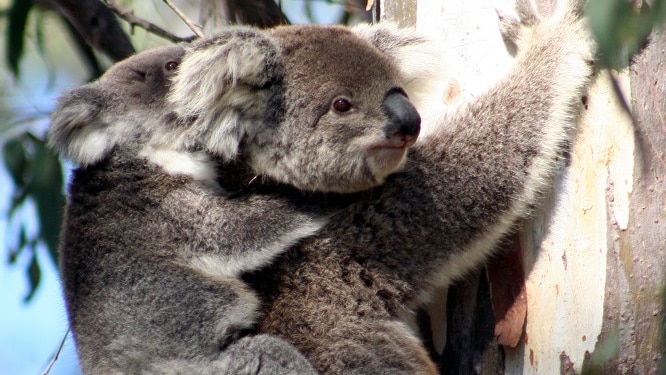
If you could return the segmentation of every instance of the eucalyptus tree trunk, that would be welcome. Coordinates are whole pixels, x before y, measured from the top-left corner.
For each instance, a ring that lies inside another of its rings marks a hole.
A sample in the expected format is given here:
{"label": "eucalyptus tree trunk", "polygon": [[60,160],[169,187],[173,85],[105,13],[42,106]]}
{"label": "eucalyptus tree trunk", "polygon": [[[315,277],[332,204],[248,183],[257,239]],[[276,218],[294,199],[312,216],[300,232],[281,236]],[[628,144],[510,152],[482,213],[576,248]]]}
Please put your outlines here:
{"label": "eucalyptus tree trunk", "polygon": [[[485,269],[472,274],[439,294],[439,298],[420,315],[419,326],[443,373],[454,374],[549,374],[600,373],[647,374],[666,373],[665,297],[663,292],[666,264],[666,74],[666,31],[653,35],[651,42],[634,60],[627,71],[613,73],[619,90],[613,88],[613,80],[607,71],[600,72],[587,97],[586,109],[567,165],[561,170],[552,193],[539,213],[526,222]],[[511,0],[382,0],[381,19],[416,28],[449,48],[451,74],[456,80],[442,105],[453,107],[470,100],[494,83],[510,68],[512,61],[499,34],[495,9],[513,6]],[[541,14],[551,13],[556,0],[536,0]],[[633,120],[623,108],[617,94],[618,90],[627,99],[633,113]]]}

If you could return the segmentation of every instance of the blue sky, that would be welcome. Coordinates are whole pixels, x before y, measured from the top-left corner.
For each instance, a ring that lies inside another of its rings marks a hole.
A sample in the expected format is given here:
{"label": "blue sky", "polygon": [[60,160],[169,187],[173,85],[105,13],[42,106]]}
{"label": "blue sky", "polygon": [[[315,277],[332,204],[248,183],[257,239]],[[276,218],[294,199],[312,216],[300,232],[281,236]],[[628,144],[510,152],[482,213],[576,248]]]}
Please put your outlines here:
{"label": "blue sky", "polygon": [[[11,183],[4,169],[4,163],[0,163],[0,375],[39,375],[46,368],[67,330],[67,322],[57,270],[43,247],[38,248],[37,253],[42,272],[42,278],[38,291],[30,302],[24,304],[23,300],[28,291],[27,264],[29,257],[25,256],[19,258],[16,264],[8,265],[9,248],[17,237],[17,224],[10,227],[6,219],[10,201]],[[51,109],[58,92],[81,81],[81,67],[73,62],[59,62],[57,67],[47,66],[41,58],[35,56],[32,50],[33,57],[23,62],[22,66],[23,76],[20,82],[12,83],[8,77],[1,77],[0,85],[12,91],[11,107],[25,114],[44,114],[43,120],[36,124],[37,129],[46,127],[46,115]],[[72,339],[70,334],[49,375],[80,375]],[[332,23],[338,20],[341,7],[314,0],[313,11],[318,23]],[[302,6],[304,2],[297,0],[282,0],[283,8],[293,23],[307,23]],[[30,232],[38,230],[33,218],[34,214],[33,207],[28,204],[21,213],[27,220]],[[65,69],[65,73],[59,70],[55,76],[49,74],[49,69]],[[76,60],[77,55],[68,57]]]}

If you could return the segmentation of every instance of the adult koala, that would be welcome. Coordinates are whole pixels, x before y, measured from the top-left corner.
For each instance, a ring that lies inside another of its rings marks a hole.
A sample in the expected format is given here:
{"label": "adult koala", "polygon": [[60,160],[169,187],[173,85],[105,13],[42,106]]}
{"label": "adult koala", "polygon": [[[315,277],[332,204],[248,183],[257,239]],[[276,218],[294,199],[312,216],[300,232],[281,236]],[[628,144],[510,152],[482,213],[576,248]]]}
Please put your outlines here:
{"label": "adult koala", "polygon": [[[354,31],[337,27],[298,26],[279,28],[266,33],[277,47],[284,76],[265,78],[276,66],[248,58],[247,46],[216,39],[195,45],[186,55],[170,95],[178,113],[223,136],[224,142],[217,143],[219,154],[249,166],[253,183],[285,183],[303,190],[304,202],[310,191],[346,193],[321,199],[321,211],[340,199],[349,200],[321,231],[297,244],[270,267],[246,277],[269,301],[259,331],[283,336],[302,351],[321,373],[348,374],[433,374],[438,372],[420,341],[400,319],[428,300],[434,288],[446,285],[486,259],[499,240],[538,203],[540,194],[549,187],[562,153],[572,139],[580,100],[592,73],[593,47],[585,26],[579,18],[580,3],[561,8],[553,18],[540,22],[522,6],[523,23],[505,18],[502,22],[509,34],[517,37],[518,52],[513,70],[491,90],[450,116],[428,118],[429,133],[413,146],[405,162],[405,150],[418,134],[417,117],[406,98],[405,89],[413,79],[427,79],[434,66],[422,59],[431,46],[418,38],[390,28],[361,28]],[[218,102],[228,97],[239,97],[234,89],[237,79],[228,73],[231,62],[241,70],[254,70],[259,78],[249,81],[257,92],[274,87],[280,96],[270,104],[273,120],[265,124],[237,121],[238,113],[252,113],[264,103],[251,100],[257,94],[249,89],[235,112]],[[222,261],[210,269],[226,267]]]}
{"label": "adult koala", "polygon": [[[50,146],[79,164],[69,185],[69,197],[61,238],[61,271],[68,315],[84,374],[138,373],[171,374],[315,374],[314,368],[287,342],[268,335],[241,336],[255,324],[260,301],[237,275],[267,264],[274,256],[324,226],[328,215],[318,207],[314,211],[282,189],[279,195],[260,189],[244,192],[235,191],[235,179],[242,168],[229,164],[220,169],[216,152],[208,146],[217,141],[215,129],[202,129],[171,112],[165,96],[186,50],[181,46],[170,46],[143,52],[115,65],[96,82],[73,90],[62,96],[53,115],[49,136]],[[273,48],[266,48],[264,37],[257,34],[256,47],[266,51],[261,57],[263,63],[277,59]],[[243,36],[245,45],[253,45],[252,31],[236,30],[225,35],[231,40]],[[266,89],[252,97],[266,103],[274,90]],[[275,121],[258,111],[251,120],[263,124]],[[231,95],[229,106],[239,97]],[[244,85],[238,83],[240,96]],[[225,98],[216,103],[225,106]]]}

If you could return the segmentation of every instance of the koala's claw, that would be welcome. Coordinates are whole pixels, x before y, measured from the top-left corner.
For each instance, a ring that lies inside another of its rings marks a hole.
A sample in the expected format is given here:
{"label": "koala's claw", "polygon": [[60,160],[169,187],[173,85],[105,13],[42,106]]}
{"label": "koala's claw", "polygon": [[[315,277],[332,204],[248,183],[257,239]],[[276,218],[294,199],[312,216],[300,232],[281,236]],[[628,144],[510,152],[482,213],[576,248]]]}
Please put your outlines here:
{"label": "koala's claw", "polygon": [[515,4],[515,14],[508,14],[500,9],[496,9],[496,13],[498,17],[500,31],[502,36],[506,43],[517,47],[521,36],[522,29],[534,26],[539,22],[539,18],[534,7],[529,0],[517,0]]}
{"label": "koala's claw", "polygon": [[499,9],[496,9],[496,13],[498,17],[499,26],[502,37],[506,42],[514,44],[516,43],[519,37],[521,26],[519,19],[510,15],[505,14],[504,12]]}
{"label": "koala's claw", "polygon": [[538,23],[539,17],[536,10],[529,0],[517,0],[515,5],[520,21],[523,26],[532,26]]}

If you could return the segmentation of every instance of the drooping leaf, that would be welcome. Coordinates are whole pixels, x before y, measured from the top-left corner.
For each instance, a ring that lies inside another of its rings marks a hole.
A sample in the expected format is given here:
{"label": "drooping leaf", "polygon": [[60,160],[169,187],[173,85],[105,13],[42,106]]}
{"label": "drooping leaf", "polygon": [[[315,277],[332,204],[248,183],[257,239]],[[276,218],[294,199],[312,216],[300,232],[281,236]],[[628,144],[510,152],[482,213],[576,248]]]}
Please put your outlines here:
{"label": "drooping leaf", "polygon": [[9,263],[14,264],[17,260],[22,251],[26,247],[29,242],[25,228],[22,224],[19,234],[19,242],[17,247],[10,249],[9,254]]}
{"label": "drooping leaf", "polygon": [[26,164],[26,158],[24,146],[20,138],[12,138],[5,143],[3,149],[3,159],[7,170],[15,185],[23,185],[24,177],[23,175]]}
{"label": "drooping leaf", "polygon": [[36,250],[35,252],[33,248],[33,253],[32,258],[27,271],[28,271],[29,286],[30,288],[28,294],[24,298],[24,302],[29,302],[34,296],[40,283],[41,279],[41,269],[38,260]]}
{"label": "drooping leaf", "polygon": [[10,207],[8,214],[9,217],[12,217],[17,210],[21,207],[28,197],[28,192],[22,184],[21,186],[15,186],[14,191],[11,198]]}
{"label": "drooping leaf", "polygon": [[54,260],[57,264],[57,253],[60,225],[62,218],[62,209],[64,201],[62,193],[63,182],[62,178],[63,174],[61,165],[57,157],[47,149],[44,141],[34,137],[33,138],[35,148],[33,157],[30,161],[31,180],[27,188],[28,192],[33,198],[35,203],[40,226],[39,239],[45,242]]}
{"label": "drooping leaf", "polygon": [[19,63],[23,53],[25,30],[29,13],[34,4],[32,0],[14,0],[8,13],[7,36],[7,62],[10,69],[15,76],[19,76]]}
{"label": "drooping leaf", "polygon": [[28,163],[27,151],[24,142],[23,137],[17,137],[9,140],[3,145],[3,159],[7,170],[14,183],[14,189],[12,193],[8,215],[11,218],[14,214],[24,203],[28,195],[25,188],[26,184],[26,170]]}

